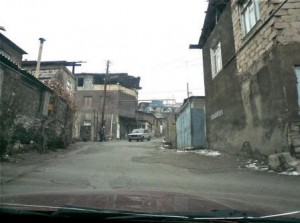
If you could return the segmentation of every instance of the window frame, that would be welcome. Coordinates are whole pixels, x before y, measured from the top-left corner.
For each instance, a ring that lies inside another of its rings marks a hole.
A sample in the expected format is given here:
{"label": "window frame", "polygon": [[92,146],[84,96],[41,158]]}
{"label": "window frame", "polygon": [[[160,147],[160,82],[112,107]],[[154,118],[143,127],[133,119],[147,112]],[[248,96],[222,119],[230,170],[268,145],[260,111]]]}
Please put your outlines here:
{"label": "window frame", "polygon": [[259,2],[256,0],[246,0],[242,2],[244,3],[240,3],[240,10],[241,24],[244,36],[246,36],[255,26],[260,19]]}
{"label": "window frame", "polygon": [[[77,87],[83,87],[84,85],[84,78],[82,77],[78,77],[77,80]],[[79,85],[79,83],[81,83],[82,81],[82,85]]]}
{"label": "window frame", "polygon": [[211,63],[212,79],[214,79],[217,75],[223,68],[222,53],[221,45],[221,41],[219,41],[214,47],[210,49],[211,59]]}
{"label": "window frame", "polygon": [[299,66],[297,65],[293,67],[295,68],[294,69],[296,80],[297,95],[298,99],[297,98],[299,111],[298,113],[300,116],[300,64]]}
{"label": "window frame", "polygon": [[67,91],[72,91],[73,90],[72,83],[69,79],[68,81],[67,79],[66,86]]}

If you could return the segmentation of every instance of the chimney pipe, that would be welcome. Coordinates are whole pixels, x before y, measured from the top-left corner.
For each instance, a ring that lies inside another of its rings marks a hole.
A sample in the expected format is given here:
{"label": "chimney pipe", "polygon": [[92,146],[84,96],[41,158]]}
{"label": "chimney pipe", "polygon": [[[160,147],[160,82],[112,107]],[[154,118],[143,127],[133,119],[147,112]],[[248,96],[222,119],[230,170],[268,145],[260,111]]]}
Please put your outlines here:
{"label": "chimney pipe", "polygon": [[35,75],[36,78],[39,78],[40,74],[40,66],[42,53],[44,40],[45,41],[47,41],[43,38],[39,38],[40,42],[39,52],[38,57],[36,70]]}

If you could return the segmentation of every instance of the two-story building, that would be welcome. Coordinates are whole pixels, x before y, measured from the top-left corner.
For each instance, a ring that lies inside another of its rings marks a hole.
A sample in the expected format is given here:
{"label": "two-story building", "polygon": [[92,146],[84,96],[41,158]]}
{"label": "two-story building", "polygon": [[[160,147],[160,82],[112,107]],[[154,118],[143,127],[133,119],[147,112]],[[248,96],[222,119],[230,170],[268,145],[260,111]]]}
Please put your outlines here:
{"label": "two-story building", "polygon": [[99,132],[102,126],[105,125],[105,134],[115,139],[125,138],[128,133],[136,126],[136,113],[138,101],[138,89],[141,89],[139,85],[140,77],[135,77],[131,76],[126,73],[111,73],[108,75],[101,73],[79,73],[75,75],[77,80],[75,97],[78,105],[78,112],[76,124],[77,138],[84,140],[99,140]]}
{"label": "two-story building", "polygon": [[[55,80],[59,82],[63,87],[65,90],[71,93],[74,93],[75,89],[76,81],[76,79],[74,75],[68,68],[70,66],[75,67],[73,66],[77,66],[81,65],[75,62],[61,61],[42,61],[40,64],[40,68],[39,75],[38,79],[43,82],[43,83],[48,84],[50,80]],[[23,61],[22,64],[22,68],[26,70],[33,75],[35,75],[37,65],[37,61]]]}
{"label": "two-story building", "polygon": [[277,151],[288,150],[293,153],[299,150],[300,142],[299,138],[300,104],[300,53],[300,16],[300,0],[271,0],[267,1],[249,0],[210,0],[208,6],[206,17],[198,44],[189,47],[202,49],[203,55],[205,89],[206,97],[207,129],[208,142],[211,148],[223,149],[235,153],[241,150],[246,145],[256,151],[268,155]]}

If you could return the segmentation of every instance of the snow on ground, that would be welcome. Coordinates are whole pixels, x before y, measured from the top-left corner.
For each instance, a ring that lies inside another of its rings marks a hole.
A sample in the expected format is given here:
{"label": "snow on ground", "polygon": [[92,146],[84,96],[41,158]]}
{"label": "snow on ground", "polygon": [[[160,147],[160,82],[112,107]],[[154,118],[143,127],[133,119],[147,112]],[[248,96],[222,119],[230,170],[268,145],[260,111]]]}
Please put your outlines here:
{"label": "snow on ground", "polygon": [[206,156],[211,156],[216,157],[214,156],[219,156],[222,154],[218,151],[210,150],[206,149],[202,149],[198,150],[186,149],[188,150],[178,150],[175,152],[180,153],[194,153]]}
{"label": "snow on ground", "polygon": [[[214,157],[219,156],[222,154],[218,151],[205,149],[196,149],[189,147],[185,148],[187,149],[179,150],[172,150],[175,151],[178,153],[193,153],[201,155]],[[160,149],[168,149],[168,147],[166,144],[165,146],[161,146]]]}
{"label": "snow on ground", "polygon": [[[267,165],[260,165],[257,160],[251,160],[249,161],[244,165],[240,167],[243,167],[249,169],[263,171],[267,171],[273,173],[277,173],[271,170],[270,171]],[[300,176],[300,173],[297,171],[283,171],[285,172],[281,172],[277,174],[283,175],[296,176]]]}
{"label": "snow on ground", "polygon": [[[205,149],[199,149],[187,148],[184,150],[173,150],[175,153],[175,151],[178,153],[193,153],[206,156],[215,157],[219,156],[222,154],[218,151]],[[271,173],[277,173],[269,169],[268,166],[264,164],[259,163],[259,161],[257,160],[248,160],[246,163],[241,166],[240,167],[240,168],[244,168],[261,171],[267,171]],[[281,172],[277,174],[283,175],[294,176],[300,176],[300,171],[284,171],[286,172]],[[162,146],[159,148],[163,149],[167,149]]]}
{"label": "snow on ground", "polygon": [[296,176],[300,176],[300,173],[297,171],[290,171],[292,172],[284,171],[286,172],[282,172],[278,174],[285,175]]}

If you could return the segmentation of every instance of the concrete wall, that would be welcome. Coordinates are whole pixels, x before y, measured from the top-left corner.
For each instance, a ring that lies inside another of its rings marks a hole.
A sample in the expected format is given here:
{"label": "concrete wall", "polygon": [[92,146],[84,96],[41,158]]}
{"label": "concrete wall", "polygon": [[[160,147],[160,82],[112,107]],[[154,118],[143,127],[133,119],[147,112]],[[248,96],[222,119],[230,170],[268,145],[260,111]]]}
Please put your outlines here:
{"label": "concrete wall", "polygon": [[166,120],[166,124],[164,133],[165,139],[167,144],[171,144],[172,148],[176,149],[177,147],[177,142],[176,125],[176,114],[173,109],[172,114],[169,114]]}
{"label": "concrete wall", "polygon": [[[203,48],[204,68],[205,75],[208,141],[211,148],[223,150],[233,153],[239,152],[245,144],[250,143],[252,149],[267,155],[282,150],[288,150],[286,127],[292,122],[299,120],[299,110],[296,77],[294,67],[300,64],[300,57],[299,52],[300,48],[299,31],[300,25],[299,21],[300,9],[299,1],[292,0],[287,2],[273,17],[269,16],[284,2],[280,0],[272,0],[270,1],[259,1],[260,15],[260,20],[247,35],[243,34],[240,19],[240,10],[237,1],[231,1],[231,10],[228,4],[223,12],[220,19]],[[211,69],[209,51],[216,41],[221,41],[222,47],[222,56],[223,68],[212,81],[211,74]],[[233,26],[230,25],[232,20]]]}
{"label": "concrete wall", "polygon": [[206,129],[205,114],[205,110],[203,109],[193,108],[191,109],[192,123],[191,129],[192,135],[192,145],[195,147],[199,147],[204,148],[207,146],[206,141]]}
{"label": "concrete wall", "polygon": [[[235,44],[233,34],[233,29],[231,17],[231,6],[228,4],[221,15],[217,25],[215,27],[208,39],[203,49],[204,78],[205,82],[206,108],[207,140],[208,146],[215,149],[221,149],[235,151],[239,150],[240,145],[235,145],[231,142],[233,138],[236,138],[239,131],[245,128],[245,113],[242,100],[240,81],[237,75],[237,69],[236,60],[233,56],[235,55]],[[213,80],[212,78],[210,50],[217,42],[221,42],[222,58],[223,69],[218,74]]]}

